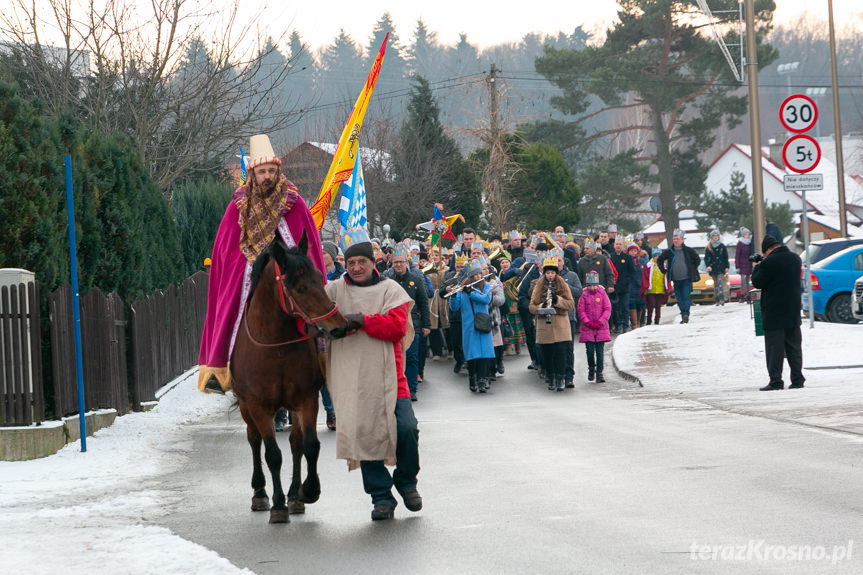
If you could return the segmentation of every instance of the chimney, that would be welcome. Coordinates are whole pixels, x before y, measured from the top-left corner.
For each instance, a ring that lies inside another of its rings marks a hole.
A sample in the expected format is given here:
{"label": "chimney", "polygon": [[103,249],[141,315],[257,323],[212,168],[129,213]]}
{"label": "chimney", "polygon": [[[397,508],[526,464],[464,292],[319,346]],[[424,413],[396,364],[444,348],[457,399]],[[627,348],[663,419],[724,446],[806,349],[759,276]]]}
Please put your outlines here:
{"label": "chimney", "polygon": [[779,166],[784,166],[784,160],[782,154],[783,149],[785,142],[777,143],[777,141],[774,137],[768,140],[769,153],[769,157],[772,162]]}

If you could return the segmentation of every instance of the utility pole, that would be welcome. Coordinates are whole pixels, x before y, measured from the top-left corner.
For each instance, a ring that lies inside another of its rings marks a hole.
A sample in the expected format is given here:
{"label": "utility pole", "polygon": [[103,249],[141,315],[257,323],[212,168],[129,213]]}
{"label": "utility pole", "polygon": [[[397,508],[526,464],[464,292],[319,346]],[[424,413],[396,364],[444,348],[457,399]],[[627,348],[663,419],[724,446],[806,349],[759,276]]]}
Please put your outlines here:
{"label": "utility pole", "polygon": [[831,63],[832,97],[834,124],[834,136],[836,156],[838,198],[840,229],[840,236],[847,237],[847,222],[845,198],[844,173],[844,159],[843,155],[840,110],[836,56],[836,46],[832,0],[828,0],[830,53]]}
{"label": "utility pole", "polygon": [[507,223],[508,209],[508,203],[504,195],[504,173],[507,163],[507,156],[502,139],[499,116],[499,104],[497,75],[499,71],[494,63],[492,62],[488,79],[489,91],[489,131],[487,143],[489,152],[489,160],[483,175],[483,187],[487,195],[487,201],[491,218],[490,224],[499,232],[504,232]]}
{"label": "utility pole", "polygon": [[745,23],[746,29],[746,74],[748,82],[751,150],[752,181],[753,191],[753,214],[754,240],[756,244],[756,250],[760,250],[760,246],[765,234],[764,204],[760,137],[760,111],[758,91],[758,66],[755,35],[754,16],[754,0],[744,0]]}

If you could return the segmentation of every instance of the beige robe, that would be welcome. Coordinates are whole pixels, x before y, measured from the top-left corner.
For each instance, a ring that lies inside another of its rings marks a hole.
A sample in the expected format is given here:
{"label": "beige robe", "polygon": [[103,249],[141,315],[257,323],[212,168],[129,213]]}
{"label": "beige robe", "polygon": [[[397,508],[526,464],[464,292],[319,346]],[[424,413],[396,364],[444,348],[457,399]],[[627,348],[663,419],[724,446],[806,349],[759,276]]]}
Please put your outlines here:
{"label": "beige robe", "polygon": [[[338,420],[337,431],[336,458],[347,459],[349,470],[357,469],[360,461],[383,460],[386,465],[394,465],[397,437],[395,411],[397,396],[397,372],[393,343],[370,337],[361,330],[344,338],[331,341],[327,363],[327,384]],[[347,284],[343,278],[327,283],[325,288],[329,297],[338,304],[341,313],[383,314],[406,303],[412,307],[414,302],[401,286],[389,279],[383,279],[373,286],[359,287]],[[407,317],[407,332],[402,340],[402,358],[414,335],[409,309]]]}

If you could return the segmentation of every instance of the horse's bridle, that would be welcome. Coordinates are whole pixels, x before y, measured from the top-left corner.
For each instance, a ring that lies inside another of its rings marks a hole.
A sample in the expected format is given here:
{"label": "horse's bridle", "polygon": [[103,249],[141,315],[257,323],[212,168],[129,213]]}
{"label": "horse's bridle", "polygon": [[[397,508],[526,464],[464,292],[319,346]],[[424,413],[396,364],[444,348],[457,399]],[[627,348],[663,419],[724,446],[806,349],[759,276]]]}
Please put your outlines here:
{"label": "horse's bridle", "polygon": [[[317,322],[323,321],[338,313],[339,308],[338,304],[334,301],[334,308],[325,314],[317,317],[312,317],[303,310],[287,290],[283,281],[287,276],[281,273],[278,263],[274,259],[275,273],[275,277],[278,287],[279,300],[281,308],[287,316],[294,318],[301,318],[306,325],[316,326]],[[251,334],[248,325],[248,320],[244,309],[244,319],[243,321],[246,333],[251,341],[256,345],[260,347],[277,347],[291,344],[310,339],[310,335],[306,332],[298,338],[282,342],[269,344],[260,342]],[[286,297],[288,304],[284,303]],[[248,307],[248,301],[245,306]]]}

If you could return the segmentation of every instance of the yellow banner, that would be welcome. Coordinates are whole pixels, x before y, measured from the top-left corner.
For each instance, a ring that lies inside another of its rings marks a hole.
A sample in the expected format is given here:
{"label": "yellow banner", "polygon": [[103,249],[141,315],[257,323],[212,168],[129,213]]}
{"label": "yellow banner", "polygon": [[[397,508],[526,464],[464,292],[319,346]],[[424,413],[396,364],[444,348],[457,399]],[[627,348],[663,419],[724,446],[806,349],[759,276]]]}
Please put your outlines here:
{"label": "yellow banner", "polygon": [[367,78],[365,85],[352,110],[338,142],[334,157],[317,199],[311,209],[311,213],[319,231],[322,227],[340,184],[350,178],[354,165],[362,122],[376,82],[379,76],[388,37],[387,33]]}

